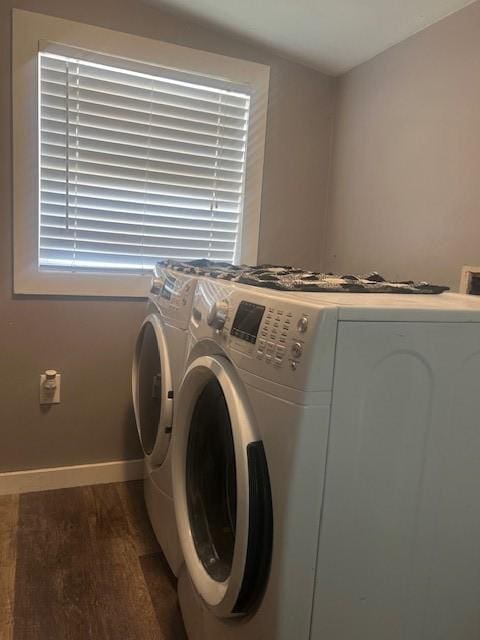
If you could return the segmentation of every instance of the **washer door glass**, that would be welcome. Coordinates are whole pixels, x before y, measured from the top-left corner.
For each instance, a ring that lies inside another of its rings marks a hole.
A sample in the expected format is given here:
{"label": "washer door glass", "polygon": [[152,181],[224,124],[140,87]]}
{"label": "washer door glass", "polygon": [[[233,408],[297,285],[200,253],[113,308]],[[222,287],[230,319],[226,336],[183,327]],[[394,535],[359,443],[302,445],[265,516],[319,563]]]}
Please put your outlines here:
{"label": "washer door glass", "polygon": [[235,450],[229,413],[222,388],[214,377],[207,384],[198,398],[193,411],[187,447],[186,472],[186,482],[188,509],[192,534],[198,556],[209,575],[218,582],[224,582],[231,573],[235,542],[237,499],[237,488],[235,457]]}
{"label": "washer door glass", "polygon": [[144,325],[139,362],[139,409],[140,433],[143,447],[146,454],[150,454],[153,450],[157,437],[161,411],[161,385],[162,367],[155,333],[152,325],[148,323]]}
{"label": "washer door glass", "polygon": [[233,365],[224,356],[200,356],[187,368],[179,393],[172,458],[172,471],[175,511],[178,531],[186,566],[195,588],[204,601],[216,615],[222,618],[248,614],[261,600],[268,580],[273,544],[273,507],[267,461],[263,443],[258,432],[246,390]]}
{"label": "washer door glass", "polygon": [[173,402],[172,384],[168,356],[163,328],[158,318],[151,314],[145,320],[138,335],[132,371],[132,387],[134,406],[138,432],[145,455],[150,458],[152,463],[161,464],[168,449],[172,424]]}

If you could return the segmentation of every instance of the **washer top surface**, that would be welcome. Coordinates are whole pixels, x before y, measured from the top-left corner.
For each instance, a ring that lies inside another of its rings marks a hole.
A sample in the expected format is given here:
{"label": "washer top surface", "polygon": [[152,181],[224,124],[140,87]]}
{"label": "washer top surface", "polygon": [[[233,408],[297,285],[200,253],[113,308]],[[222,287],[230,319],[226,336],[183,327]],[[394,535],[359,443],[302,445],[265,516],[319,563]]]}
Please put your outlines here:
{"label": "washer top surface", "polygon": [[443,293],[439,295],[367,294],[315,293],[302,292],[294,295],[311,303],[321,305],[332,305],[338,308],[338,320],[353,321],[422,321],[445,322],[480,322],[480,297],[471,296],[453,293]]}

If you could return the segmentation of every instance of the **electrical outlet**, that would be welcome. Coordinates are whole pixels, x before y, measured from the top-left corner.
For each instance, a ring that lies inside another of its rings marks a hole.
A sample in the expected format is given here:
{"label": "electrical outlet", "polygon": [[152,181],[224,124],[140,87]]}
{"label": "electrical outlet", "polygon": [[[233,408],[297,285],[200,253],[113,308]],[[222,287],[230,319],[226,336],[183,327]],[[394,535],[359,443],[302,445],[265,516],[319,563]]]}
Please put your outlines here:
{"label": "electrical outlet", "polygon": [[[54,388],[49,388],[47,381],[47,375],[43,373],[40,377],[40,404],[56,404],[60,403],[61,374],[57,373],[54,378],[55,386]],[[50,378],[49,382],[53,381]]]}

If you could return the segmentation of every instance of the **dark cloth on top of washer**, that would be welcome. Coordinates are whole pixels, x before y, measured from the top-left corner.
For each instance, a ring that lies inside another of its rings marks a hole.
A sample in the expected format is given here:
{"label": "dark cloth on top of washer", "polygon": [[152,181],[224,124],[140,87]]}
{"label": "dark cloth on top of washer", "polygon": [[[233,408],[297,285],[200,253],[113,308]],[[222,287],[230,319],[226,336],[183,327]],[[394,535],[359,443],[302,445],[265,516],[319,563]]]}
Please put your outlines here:
{"label": "dark cloth on top of washer", "polygon": [[446,286],[434,285],[426,282],[402,281],[389,281],[375,271],[364,276],[352,275],[340,275],[310,271],[289,266],[262,265],[254,266],[242,265],[238,266],[227,263],[208,260],[195,260],[187,262],[167,260],[159,263],[160,266],[183,272],[246,284],[248,285],[286,291],[323,292],[409,294],[439,294],[450,289]]}
{"label": "dark cloth on top of washer", "polygon": [[450,289],[446,286],[434,285],[426,282],[402,281],[389,281],[376,272],[362,276],[352,275],[338,275],[331,273],[312,272],[299,269],[268,266],[262,266],[242,271],[234,280],[240,283],[269,288],[290,291],[363,293],[416,294],[439,294]]}
{"label": "dark cloth on top of washer", "polygon": [[214,261],[207,259],[199,259],[188,261],[180,261],[169,259],[157,263],[158,267],[168,268],[177,271],[189,274],[218,278],[229,280],[233,279],[241,271],[248,267],[234,265],[230,263],[221,261]]}

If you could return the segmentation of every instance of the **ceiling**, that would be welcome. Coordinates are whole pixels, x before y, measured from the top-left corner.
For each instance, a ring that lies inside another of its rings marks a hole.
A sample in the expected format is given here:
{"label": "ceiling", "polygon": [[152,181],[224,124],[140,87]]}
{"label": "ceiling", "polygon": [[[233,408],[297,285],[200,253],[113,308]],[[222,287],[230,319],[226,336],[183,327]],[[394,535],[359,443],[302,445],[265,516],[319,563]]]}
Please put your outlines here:
{"label": "ceiling", "polygon": [[472,3],[475,0],[148,0],[153,4],[174,9],[194,18],[225,29],[232,33],[269,46],[286,56],[333,75],[341,74],[448,15]]}

